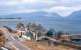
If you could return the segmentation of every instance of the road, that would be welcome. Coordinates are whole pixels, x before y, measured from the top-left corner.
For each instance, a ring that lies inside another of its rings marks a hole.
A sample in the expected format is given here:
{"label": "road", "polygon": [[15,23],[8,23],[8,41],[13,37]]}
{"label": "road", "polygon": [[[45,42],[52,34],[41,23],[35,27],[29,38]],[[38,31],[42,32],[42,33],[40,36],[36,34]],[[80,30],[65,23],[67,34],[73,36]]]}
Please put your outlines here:
{"label": "road", "polygon": [[15,37],[11,35],[13,34],[6,32],[4,32],[6,37],[8,38],[9,42],[13,44],[17,49],[18,50],[31,50],[31,49],[21,43],[18,39],[14,38]]}
{"label": "road", "polygon": [[15,39],[12,39],[11,41],[15,46],[15,47],[19,49],[17,50],[31,50],[31,49],[23,45],[22,43]]}

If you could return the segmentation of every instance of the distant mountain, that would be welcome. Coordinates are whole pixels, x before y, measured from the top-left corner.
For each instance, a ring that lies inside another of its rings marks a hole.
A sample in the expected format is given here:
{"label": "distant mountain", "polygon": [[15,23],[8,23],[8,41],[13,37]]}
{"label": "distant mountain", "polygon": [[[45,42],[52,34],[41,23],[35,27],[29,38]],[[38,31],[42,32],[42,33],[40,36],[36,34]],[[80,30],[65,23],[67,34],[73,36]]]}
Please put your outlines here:
{"label": "distant mountain", "polygon": [[66,17],[69,19],[72,19],[77,20],[75,19],[80,20],[81,20],[81,10],[79,11],[74,12],[70,15]]}
{"label": "distant mountain", "polygon": [[0,16],[1,17],[21,17],[23,21],[26,21],[23,23],[27,24],[25,23],[32,22],[40,23],[46,28],[53,28],[57,31],[63,31],[68,32],[77,33],[81,32],[81,11],[78,11],[73,13],[67,17],[64,18],[59,15],[55,13],[39,12],[25,13],[13,14],[4,16]]}
{"label": "distant mountain", "polygon": [[0,16],[1,17],[6,18],[4,17],[11,18],[11,17],[14,18],[12,17],[17,18],[19,17],[26,21],[34,21],[43,20],[41,21],[46,20],[51,20],[49,19],[54,20],[60,20],[62,17],[59,15],[55,13],[51,13],[43,12],[33,12],[31,13],[20,13],[8,15],[4,16]]}
{"label": "distant mountain", "polygon": [[73,13],[65,18],[65,21],[67,21],[67,25],[72,29],[76,31],[73,32],[81,32],[81,10],[79,11],[73,12]]}
{"label": "distant mountain", "polygon": [[[7,17],[22,17],[20,18],[25,17],[50,17],[48,16],[53,17],[57,17],[61,16],[55,13],[51,13],[43,12],[33,12],[31,13],[19,13],[7,15],[6,16]],[[5,16],[1,16],[1,17],[5,17]]]}

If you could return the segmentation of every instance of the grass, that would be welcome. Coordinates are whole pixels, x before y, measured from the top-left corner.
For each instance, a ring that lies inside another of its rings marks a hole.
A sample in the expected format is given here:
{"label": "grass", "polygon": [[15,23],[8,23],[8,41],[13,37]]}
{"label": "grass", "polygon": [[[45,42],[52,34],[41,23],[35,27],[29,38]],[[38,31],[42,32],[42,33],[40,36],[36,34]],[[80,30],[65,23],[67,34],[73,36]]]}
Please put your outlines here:
{"label": "grass", "polygon": [[77,49],[73,48],[61,45],[55,46],[51,45],[53,46],[48,46],[47,42],[34,42],[30,41],[27,41],[23,42],[23,44],[30,48],[34,50],[75,50]]}

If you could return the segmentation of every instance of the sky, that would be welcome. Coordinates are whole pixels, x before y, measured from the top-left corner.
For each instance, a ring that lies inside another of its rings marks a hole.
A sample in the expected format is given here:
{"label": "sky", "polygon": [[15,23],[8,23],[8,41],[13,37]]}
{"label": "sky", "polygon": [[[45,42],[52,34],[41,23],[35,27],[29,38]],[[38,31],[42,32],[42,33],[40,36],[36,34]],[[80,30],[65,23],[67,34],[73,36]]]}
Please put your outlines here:
{"label": "sky", "polygon": [[74,12],[77,11],[81,10],[81,0],[0,0],[0,15],[5,15],[17,13],[25,13],[38,12],[42,11],[50,13],[56,13],[60,15],[65,17],[68,16]]}

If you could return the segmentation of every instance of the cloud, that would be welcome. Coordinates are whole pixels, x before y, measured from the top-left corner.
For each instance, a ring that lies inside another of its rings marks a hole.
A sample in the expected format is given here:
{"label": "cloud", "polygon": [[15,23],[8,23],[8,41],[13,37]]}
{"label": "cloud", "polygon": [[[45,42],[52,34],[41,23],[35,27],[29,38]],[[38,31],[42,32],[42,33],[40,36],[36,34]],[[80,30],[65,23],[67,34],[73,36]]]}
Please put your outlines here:
{"label": "cloud", "polygon": [[73,13],[73,12],[81,10],[81,6],[76,6],[70,7],[58,6],[57,7],[53,7],[46,10],[48,13],[57,13],[62,16],[65,17]]}
{"label": "cloud", "polygon": [[0,15],[3,15],[17,13],[25,13],[23,12],[27,13],[30,12],[28,13],[32,12],[41,11],[45,11],[49,13],[57,13],[62,16],[67,16],[76,11],[81,10],[81,0],[0,0]]}

